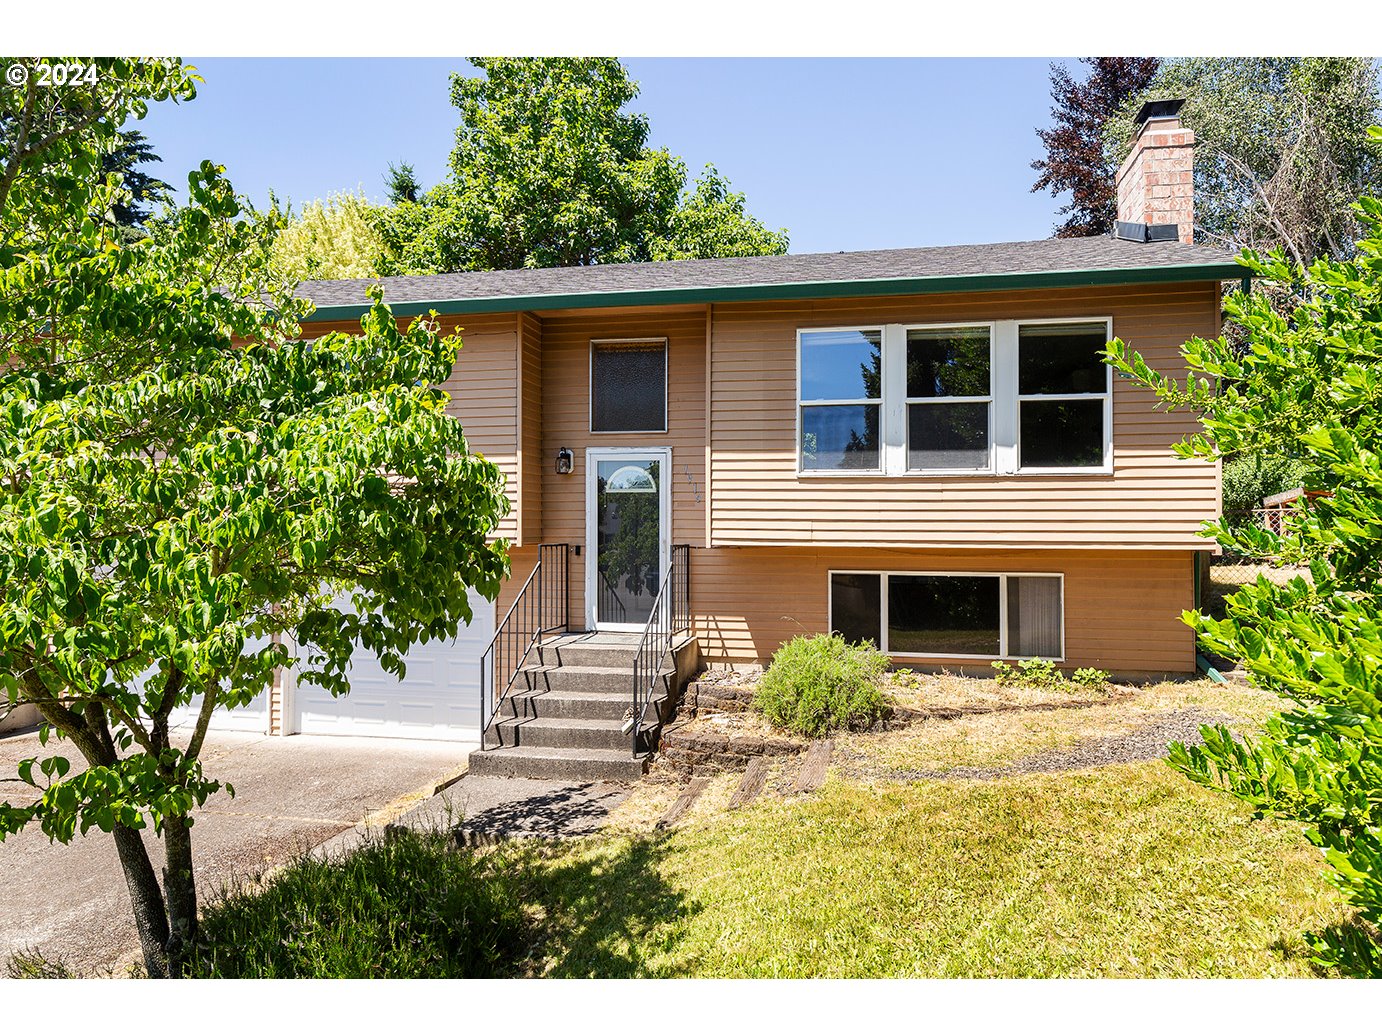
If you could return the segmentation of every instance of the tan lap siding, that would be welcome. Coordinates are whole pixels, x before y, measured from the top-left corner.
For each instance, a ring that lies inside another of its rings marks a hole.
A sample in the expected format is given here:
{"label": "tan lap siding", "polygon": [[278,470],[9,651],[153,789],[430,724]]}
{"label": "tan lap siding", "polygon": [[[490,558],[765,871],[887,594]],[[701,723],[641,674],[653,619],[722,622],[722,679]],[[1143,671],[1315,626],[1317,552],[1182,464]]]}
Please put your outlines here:
{"label": "tan lap siding", "polygon": [[542,475],[544,462],[542,435],[542,324],[539,318],[529,312],[518,315],[519,327],[519,376],[520,382],[518,422],[520,430],[519,441],[520,477],[519,496],[519,544],[539,543],[542,537]]}
{"label": "tan lap siding", "polygon": [[[942,572],[1063,572],[1066,666],[1092,666],[1123,673],[1184,673],[1194,671],[1193,632],[1180,621],[1181,612],[1193,606],[1192,554],[1184,551],[1139,551],[990,550],[986,551],[826,550],[807,548],[718,548],[692,552],[691,603],[704,656],[712,663],[765,661],[792,636],[828,630],[828,572],[834,570]],[[987,675],[990,669],[987,660],[899,658],[907,665],[946,664]]]}
{"label": "tan lap siding", "polygon": [[1001,546],[1188,549],[1203,544],[1195,535],[1200,523],[1218,513],[1219,487],[1217,466],[1174,458],[1169,446],[1198,428],[1192,417],[1154,411],[1152,394],[1122,379],[1114,378],[1113,474],[938,477],[802,476],[796,471],[796,335],[798,328],[841,326],[1112,316],[1114,331],[1160,370],[1183,376],[1179,347],[1188,337],[1217,334],[1219,306],[1216,284],[1116,287],[806,302],[726,303],[713,306],[711,364],[711,541],[713,545],[924,546],[978,548]]}
{"label": "tan lap siding", "polygon": [[[703,546],[705,541],[705,312],[703,306],[676,310],[614,311],[542,316],[542,446],[540,458],[542,505],[542,541],[582,545],[582,557],[571,553],[572,623],[578,629],[584,624],[584,594],[586,515],[586,450],[590,447],[672,447],[671,500],[673,542]],[[590,343],[592,339],[668,338],[667,432],[592,433],[590,429]],[[556,453],[562,446],[573,450],[576,468],[570,476],[555,474]],[[513,561],[515,576],[531,570],[532,560],[519,551]]]}
{"label": "tan lap siding", "polygon": [[483,455],[498,466],[504,474],[510,510],[495,532],[498,537],[517,539],[519,512],[518,428],[518,339],[516,319],[513,314],[496,315],[466,315],[442,318],[443,331],[459,330],[463,344],[451,377],[442,386],[452,397],[447,410],[461,422],[470,449]]}

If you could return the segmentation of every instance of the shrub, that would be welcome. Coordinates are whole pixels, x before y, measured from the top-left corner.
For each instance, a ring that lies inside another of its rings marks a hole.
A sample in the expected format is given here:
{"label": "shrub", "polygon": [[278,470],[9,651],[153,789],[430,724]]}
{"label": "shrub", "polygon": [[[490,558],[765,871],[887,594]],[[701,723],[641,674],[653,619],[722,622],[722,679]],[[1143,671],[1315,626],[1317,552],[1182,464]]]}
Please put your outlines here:
{"label": "shrub", "polygon": [[1224,464],[1222,474],[1223,512],[1227,515],[1234,516],[1240,521],[1251,521],[1251,511],[1261,507],[1262,498],[1302,486],[1306,470],[1305,464],[1291,458],[1261,453],[1251,453],[1238,456]]}
{"label": "shrub", "polygon": [[324,861],[304,856],[263,887],[237,888],[207,909],[201,923],[198,951],[190,973],[196,977],[259,978],[342,978],[346,977],[435,978],[492,977],[505,974],[525,955],[525,924],[515,880],[497,859],[453,848],[445,833],[404,833],[369,843],[346,857]]}
{"label": "shrub", "polygon": [[838,634],[793,638],[778,651],[758,684],[753,705],[774,724],[809,737],[818,737],[835,729],[860,729],[870,726],[885,714],[888,708],[879,685],[888,668],[889,658],[867,643],[851,644]]}

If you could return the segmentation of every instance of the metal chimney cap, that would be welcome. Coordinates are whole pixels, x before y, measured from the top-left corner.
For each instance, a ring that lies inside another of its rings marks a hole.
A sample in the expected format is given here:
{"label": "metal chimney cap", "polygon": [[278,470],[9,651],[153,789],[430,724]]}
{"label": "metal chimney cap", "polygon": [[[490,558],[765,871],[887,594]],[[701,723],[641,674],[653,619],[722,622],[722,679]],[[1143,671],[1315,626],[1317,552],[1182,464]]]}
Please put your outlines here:
{"label": "metal chimney cap", "polygon": [[1156,119],[1172,118],[1177,116],[1185,102],[1185,98],[1174,98],[1170,99],[1152,100],[1143,104],[1134,119],[1134,124],[1139,128],[1149,121]]}

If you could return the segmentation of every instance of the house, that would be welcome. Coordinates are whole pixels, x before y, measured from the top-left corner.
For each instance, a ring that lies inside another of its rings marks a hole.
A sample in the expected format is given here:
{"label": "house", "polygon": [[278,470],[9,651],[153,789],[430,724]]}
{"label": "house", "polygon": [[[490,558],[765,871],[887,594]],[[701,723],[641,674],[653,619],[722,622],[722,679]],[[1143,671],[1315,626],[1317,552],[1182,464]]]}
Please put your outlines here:
{"label": "house", "polygon": [[[987,672],[992,659],[1039,656],[1134,677],[1193,673],[1196,645],[1179,614],[1195,605],[1198,567],[1208,544],[1195,533],[1221,507],[1218,465],[1174,458],[1169,446],[1196,428],[1192,417],[1157,411],[1152,394],[1113,375],[1098,353],[1116,335],[1165,372],[1180,373],[1182,342],[1220,332],[1220,281],[1243,276],[1228,254],[1191,243],[1193,138],[1169,104],[1145,108],[1135,148],[1119,172],[1119,233],[1106,238],[385,278],[385,297],[401,320],[436,310],[445,331],[460,330],[464,343],[447,389],[471,444],[505,471],[512,509],[498,533],[511,541],[512,576],[495,606],[476,599],[476,622],[452,645],[419,645],[402,688],[364,657],[348,699],[287,687],[267,705],[273,729],[473,738],[479,721],[480,658],[543,556],[529,598],[560,599],[558,619],[515,619],[530,640],[535,620],[577,631],[629,632],[635,645],[677,551],[682,607],[702,659],[710,664],[763,662],[792,635],[830,630],[876,642],[900,664]],[[306,334],[357,328],[370,281],[322,281],[301,286],[318,307]],[[519,657],[486,657],[486,673],[506,687]],[[619,668],[589,653],[581,670]],[[620,688],[628,686],[631,649],[625,648]]]}

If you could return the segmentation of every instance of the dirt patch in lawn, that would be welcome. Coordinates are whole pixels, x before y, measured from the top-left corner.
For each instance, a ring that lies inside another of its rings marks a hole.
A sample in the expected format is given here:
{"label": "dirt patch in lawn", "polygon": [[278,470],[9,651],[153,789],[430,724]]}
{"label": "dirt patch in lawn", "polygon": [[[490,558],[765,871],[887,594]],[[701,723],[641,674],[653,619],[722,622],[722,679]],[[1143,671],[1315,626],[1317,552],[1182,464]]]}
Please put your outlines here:
{"label": "dirt patch in lawn", "polygon": [[1283,708],[1282,700],[1256,690],[1197,681],[1111,688],[1100,700],[1040,701],[1027,704],[960,704],[987,697],[992,691],[952,683],[943,695],[922,690],[921,698],[934,702],[929,719],[877,734],[844,734],[838,740],[840,760],[854,776],[904,780],[989,777],[1078,769],[1165,757],[1170,741],[1198,743],[1200,725],[1223,723],[1238,733],[1252,732],[1267,716]]}
{"label": "dirt patch in lawn", "polygon": [[[1200,744],[1200,726],[1223,723],[1239,734],[1250,732],[1287,703],[1252,687],[1212,683],[1206,680],[1084,687],[1067,682],[1056,687],[1002,686],[994,681],[948,674],[922,675],[904,671],[895,675],[887,693],[894,712],[873,730],[838,734],[835,765],[845,776],[866,780],[990,779],[1032,773],[1048,773],[1164,758],[1171,742]],[[663,780],[684,781],[690,774],[742,768],[751,752],[729,753],[729,745],[773,744],[772,754],[783,753],[778,742],[798,741],[800,751],[807,743],[777,730],[752,710],[719,713],[702,711],[670,729],[671,757],[653,769]],[[719,751],[720,759],[702,767],[689,767],[681,749],[687,740],[709,751],[705,763]],[[716,696],[725,697],[744,673],[716,673]]]}
{"label": "dirt patch in lawn", "polygon": [[1080,738],[1067,748],[1049,749],[1019,758],[1008,764],[995,766],[958,766],[936,769],[900,768],[881,765],[867,753],[848,749],[843,752],[845,773],[855,779],[906,781],[943,779],[988,780],[1038,773],[1052,773],[1166,758],[1170,742],[1202,745],[1200,726],[1231,722],[1232,717],[1190,708],[1150,718],[1121,735]]}

